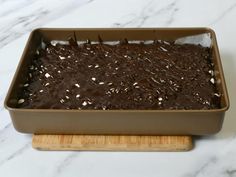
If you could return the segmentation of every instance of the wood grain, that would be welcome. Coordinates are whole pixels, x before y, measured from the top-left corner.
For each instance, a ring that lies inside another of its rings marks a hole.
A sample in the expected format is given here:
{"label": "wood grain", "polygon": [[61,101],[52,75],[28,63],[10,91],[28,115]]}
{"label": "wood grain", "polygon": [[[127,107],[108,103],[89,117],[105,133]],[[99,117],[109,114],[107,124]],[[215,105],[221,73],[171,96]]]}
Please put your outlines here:
{"label": "wood grain", "polygon": [[52,151],[57,150],[69,150],[90,151],[186,151],[191,150],[193,146],[192,143],[192,136],[133,136],[111,135],[33,135],[32,144],[33,148],[41,150],[48,150]]}

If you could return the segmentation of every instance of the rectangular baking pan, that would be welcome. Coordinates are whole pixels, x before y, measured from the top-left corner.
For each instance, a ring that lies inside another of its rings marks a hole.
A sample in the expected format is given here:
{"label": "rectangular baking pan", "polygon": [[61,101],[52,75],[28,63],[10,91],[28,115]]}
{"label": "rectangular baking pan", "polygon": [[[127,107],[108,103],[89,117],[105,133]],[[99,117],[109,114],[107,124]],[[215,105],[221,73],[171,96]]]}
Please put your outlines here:
{"label": "rectangular baking pan", "polygon": [[[52,134],[116,134],[139,135],[205,135],[217,133],[221,129],[225,113],[229,106],[229,101],[224,77],[218,48],[215,34],[213,30],[208,28],[129,28],[117,29],[111,28],[107,29],[102,28],[85,29],[67,29],[41,28],[35,30],[31,33],[16,71],[4,103],[10,114],[14,126],[17,131],[25,133]],[[126,38],[130,40],[152,40],[156,39],[167,40],[174,40],[178,38],[199,34],[210,33],[212,40],[213,62],[215,66],[214,70],[218,88],[221,93],[221,108],[208,110],[70,110],[48,109],[28,109],[16,108],[17,100],[17,95],[26,79],[27,69],[31,59],[34,54],[43,41],[60,40],[68,40],[68,37],[76,35],[78,40],[83,41],[87,39],[94,41],[98,41],[98,34],[105,41],[115,41]]]}

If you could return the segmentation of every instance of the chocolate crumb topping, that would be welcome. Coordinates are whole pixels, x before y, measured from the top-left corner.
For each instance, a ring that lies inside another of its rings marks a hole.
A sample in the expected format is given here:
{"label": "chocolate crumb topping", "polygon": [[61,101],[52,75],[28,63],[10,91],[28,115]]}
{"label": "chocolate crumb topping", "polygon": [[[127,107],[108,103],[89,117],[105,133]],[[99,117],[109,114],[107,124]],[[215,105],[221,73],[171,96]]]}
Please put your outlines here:
{"label": "chocolate crumb topping", "polygon": [[99,37],[99,44],[94,44],[90,42],[83,44],[78,44],[70,38],[68,46],[57,43],[55,46],[50,44],[46,45],[46,49],[37,50],[29,68],[27,82],[23,84],[22,91],[18,98],[17,107],[22,108],[70,109],[94,109],[103,110],[126,109],[158,109],[212,109],[220,107],[220,94],[217,89],[214,74],[214,67],[212,60],[211,49],[197,45],[186,44],[180,45],[170,41],[162,41],[158,40],[151,44],[140,43],[140,44],[129,43],[127,39],[119,44],[113,45],[104,44]]}

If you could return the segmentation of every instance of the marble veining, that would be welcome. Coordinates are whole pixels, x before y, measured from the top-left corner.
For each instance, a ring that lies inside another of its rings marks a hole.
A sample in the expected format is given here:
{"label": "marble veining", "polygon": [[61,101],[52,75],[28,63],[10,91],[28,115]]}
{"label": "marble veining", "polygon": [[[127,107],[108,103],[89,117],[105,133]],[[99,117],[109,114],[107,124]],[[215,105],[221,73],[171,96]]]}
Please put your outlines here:
{"label": "marble veining", "polygon": [[[0,48],[13,40],[18,38],[24,34],[25,32],[29,32],[35,28],[40,27],[44,24],[58,17],[58,16],[62,16],[66,14],[70,11],[76,10],[78,6],[89,1],[83,0],[78,1],[74,0],[70,0],[66,2],[57,3],[57,1],[53,0],[49,4],[47,0],[39,1],[29,0],[27,1],[15,1],[15,3],[8,5],[9,2],[2,2],[2,6],[0,8],[2,10],[0,13],[0,24],[1,29],[0,44]],[[4,9],[5,5],[9,8]]]}
{"label": "marble veining", "polygon": [[[146,4],[138,14],[131,14],[129,15],[131,19],[126,22],[116,23],[114,23],[114,27],[123,27],[135,25],[137,27],[143,27],[146,22],[147,21],[154,16],[160,16],[167,15],[167,18],[165,19],[165,23],[162,25],[168,27],[172,23],[174,19],[174,15],[176,14],[179,9],[176,7],[176,3],[179,1],[176,0],[165,5],[166,6],[162,6],[159,8],[152,8],[156,1],[154,1],[152,0]],[[124,16],[124,18],[127,18],[127,16]]]}
{"label": "marble veining", "polygon": [[[115,176],[139,177],[143,176],[154,177],[159,176],[166,177],[170,176],[183,177],[236,177],[236,121],[235,116],[236,106],[236,83],[235,81],[236,69],[235,31],[236,27],[236,4],[235,0],[229,0],[225,1],[217,0],[200,0],[196,1],[192,0],[121,0],[117,1],[101,0],[70,0],[66,1],[48,0],[0,0],[0,116],[0,176],[9,177],[32,177],[30,176],[47,177],[54,176],[61,177],[68,176],[72,177],[83,176]],[[38,27],[196,27],[212,27],[216,32],[226,79],[229,93],[231,100],[231,109],[227,112],[222,130],[216,135],[200,137],[194,137],[195,141],[195,147],[192,151],[175,153],[159,152],[67,152],[57,152],[38,151],[31,148],[31,135],[27,135],[21,134],[15,131],[8,113],[3,106],[5,96],[28,37],[31,30]]]}
{"label": "marble veining", "polygon": [[225,16],[231,13],[231,11],[235,10],[236,6],[236,3],[233,4],[226,9],[222,12],[221,13],[216,19],[209,24],[210,25],[212,25],[223,19]]}
{"label": "marble veining", "polygon": [[78,157],[80,153],[81,152],[73,152],[69,154],[62,160],[62,161],[55,169],[54,175],[52,175],[56,177],[61,174],[64,170],[65,169],[70,165],[71,165],[71,162],[72,164],[75,158],[79,158]]}
{"label": "marble veining", "polygon": [[12,152],[9,156],[5,157],[1,162],[0,160],[0,166],[4,165],[6,163],[14,158],[15,158],[20,155],[23,155],[24,151],[28,149],[26,148],[29,148],[31,144],[30,143],[30,142],[26,144],[22,147],[19,147],[16,151]]}

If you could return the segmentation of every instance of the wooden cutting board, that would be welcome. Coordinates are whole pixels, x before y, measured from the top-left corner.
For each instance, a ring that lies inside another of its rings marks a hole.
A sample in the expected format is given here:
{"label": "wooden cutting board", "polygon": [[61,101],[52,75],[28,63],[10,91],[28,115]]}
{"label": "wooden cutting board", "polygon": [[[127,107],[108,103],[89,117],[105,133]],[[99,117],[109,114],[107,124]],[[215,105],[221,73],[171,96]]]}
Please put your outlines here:
{"label": "wooden cutting board", "polygon": [[192,141],[192,136],[133,136],[111,135],[33,135],[32,144],[33,148],[40,150],[48,150],[52,151],[59,150],[68,150],[89,151],[186,151],[191,150],[193,146]]}

